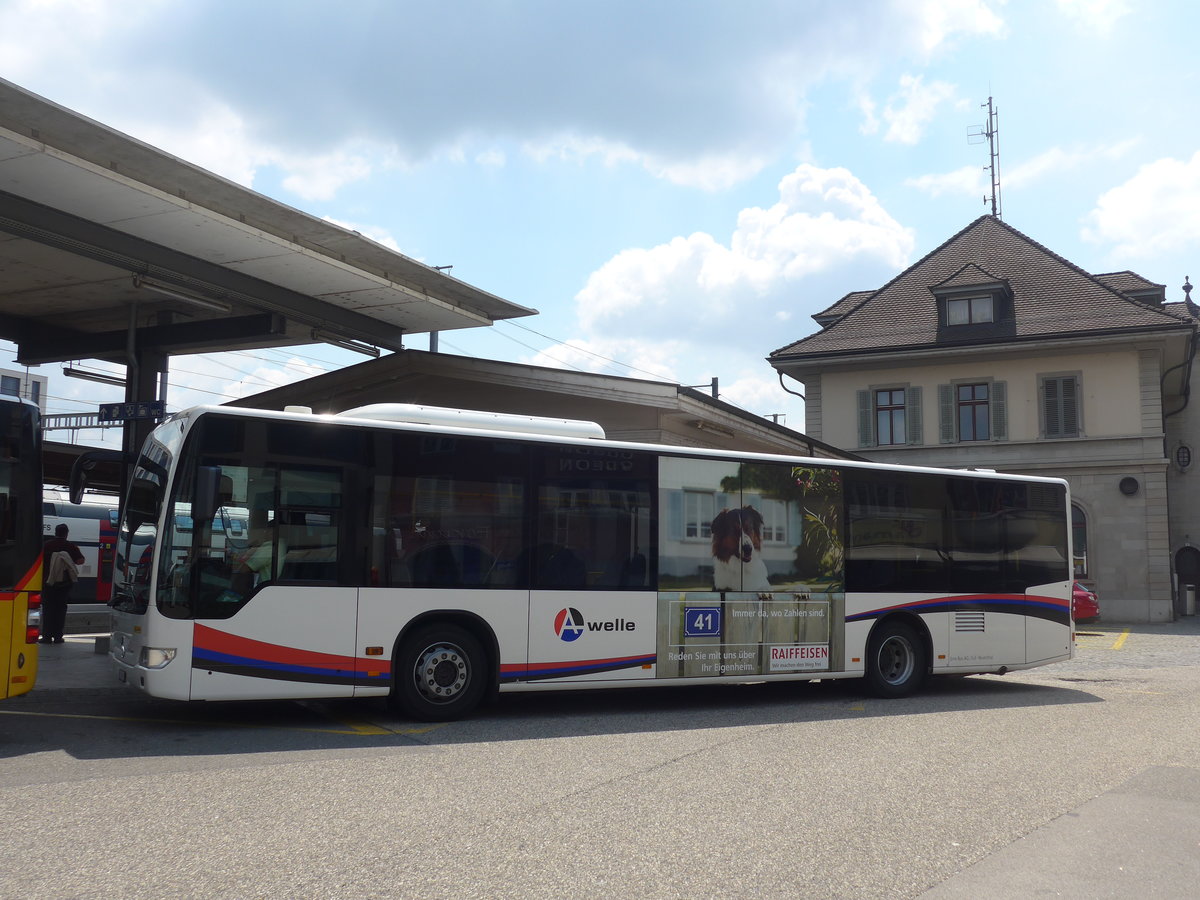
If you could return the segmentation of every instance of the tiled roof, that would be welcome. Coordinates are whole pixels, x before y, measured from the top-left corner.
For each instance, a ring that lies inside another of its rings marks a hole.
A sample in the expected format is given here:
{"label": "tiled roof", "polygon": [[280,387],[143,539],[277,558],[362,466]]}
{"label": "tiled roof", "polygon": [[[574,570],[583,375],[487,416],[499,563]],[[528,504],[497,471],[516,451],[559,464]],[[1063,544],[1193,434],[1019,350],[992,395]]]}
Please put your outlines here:
{"label": "tiled roof", "polygon": [[1154,283],[1131,271],[1126,270],[1119,272],[1099,274],[1095,276],[1099,281],[1139,302],[1160,306],[1165,302],[1166,290],[1165,285]]}
{"label": "tiled roof", "polygon": [[1002,283],[1004,279],[999,278],[985,271],[973,263],[970,263],[943,281],[930,287],[937,289],[968,288],[978,286]]}
{"label": "tiled roof", "polygon": [[[990,327],[973,325],[962,333],[964,342],[975,344],[1133,329],[1187,327],[1190,318],[1163,307],[1134,301],[1117,289],[1066,260],[994,216],[982,216],[877,291],[850,293],[826,312],[837,310],[844,302],[849,307],[839,319],[822,330],[770,353],[773,361],[792,356],[842,354],[880,350],[946,346],[946,335],[939,333],[937,306],[931,288],[964,277],[1007,283],[1012,293],[1013,319]],[[1132,273],[1114,273],[1108,277],[1127,276],[1132,290],[1145,290],[1151,283]]]}
{"label": "tiled roof", "polygon": [[1188,301],[1180,301],[1165,303],[1163,308],[1184,317],[1194,320],[1200,320],[1200,311],[1194,302]]}
{"label": "tiled roof", "polygon": [[1160,289],[1165,291],[1165,285],[1155,283],[1132,271],[1126,270],[1117,272],[1097,274],[1093,277],[1114,289],[1125,293],[1136,292],[1143,292],[1154,289]]}
{"label": "tiled roof", "polygon": [[822,311],[813,315],[812,318],[820,323],[839,318],[867,297],[871,296],[875,291],[870,289],[865,291],[855,291],[849,293],[829,307]]}

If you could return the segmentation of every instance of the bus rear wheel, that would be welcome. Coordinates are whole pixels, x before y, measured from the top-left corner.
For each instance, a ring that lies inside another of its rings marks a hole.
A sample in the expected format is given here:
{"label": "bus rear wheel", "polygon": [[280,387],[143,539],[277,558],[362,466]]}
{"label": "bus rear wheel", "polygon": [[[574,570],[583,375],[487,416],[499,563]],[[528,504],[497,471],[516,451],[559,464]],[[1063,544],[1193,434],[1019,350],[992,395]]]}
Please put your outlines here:
{"label": "bus rear wheel", "polygon": [[480,641],[464,628],[451,624],[435,624],[418,628],[403,640],[396,655],[391,701],[400,713],[422,721],[448,721],[460,718],[476,707],[484,696],[489,678],[486,654]]}
{"label": "bus rear wheel", "polygon": [[895,698],[907,696],[917,690],[923,682],[928,668],[927,654],[924,643],[915,628],[905,622],[887,622],[877,628],[869,640],[865,681],[871,693],[883,698]]}

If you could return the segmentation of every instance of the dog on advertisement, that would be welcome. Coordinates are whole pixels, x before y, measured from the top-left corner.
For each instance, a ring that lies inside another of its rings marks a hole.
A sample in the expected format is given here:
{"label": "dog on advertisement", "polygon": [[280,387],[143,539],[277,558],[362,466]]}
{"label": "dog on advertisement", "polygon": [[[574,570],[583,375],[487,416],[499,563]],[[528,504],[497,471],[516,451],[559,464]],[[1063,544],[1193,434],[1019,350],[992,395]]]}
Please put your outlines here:
{"label": "dog on advertisement", "polygon": [[712,553],[714,569],[714,589],[718,591],[736,591],[759,592],[770,591],[767,568],[761,554],[763,515],[753,507],[748,505],[738,509],[725,509],[716,515],[711,524]]}

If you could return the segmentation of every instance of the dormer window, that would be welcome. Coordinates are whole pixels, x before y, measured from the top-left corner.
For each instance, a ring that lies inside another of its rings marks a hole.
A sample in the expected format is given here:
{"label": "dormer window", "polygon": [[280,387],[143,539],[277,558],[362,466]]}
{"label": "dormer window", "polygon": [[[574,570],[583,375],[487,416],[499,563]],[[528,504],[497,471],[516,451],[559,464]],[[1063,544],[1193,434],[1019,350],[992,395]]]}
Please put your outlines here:
{"label": "dormer window", "polygon": [[972,264],[967,264],[942,282],[929,286],[936,308],[940,342],[958,343],[997,338],[1005,328],[1011,330],[1015,325],[1012,289],[1007,280],[993,275]]}
{"label": "dormer window", "polygon": [[993,299],[992,295],[950,299],[946,299],[946,321],[948,326],[963,325],[990,322],[994,321],[993,304]]}

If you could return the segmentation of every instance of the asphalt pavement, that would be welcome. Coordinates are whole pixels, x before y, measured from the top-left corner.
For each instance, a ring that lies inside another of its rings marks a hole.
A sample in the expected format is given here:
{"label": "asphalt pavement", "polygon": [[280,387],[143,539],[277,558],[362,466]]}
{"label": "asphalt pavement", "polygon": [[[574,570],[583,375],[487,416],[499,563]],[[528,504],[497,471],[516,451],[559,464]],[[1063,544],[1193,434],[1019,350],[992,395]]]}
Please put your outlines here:
{"label": "asphalt pavement", "polygon": [[[1140,772],[982,858],[918,896],[930,900],[967,897],[979,900],[1052,896],[1069,898],[1192,897],[1200,880],[1200,768],[1178,765],[1156,765],[1149,759]],[[1079,628],[1076,660],[1018,674],[1066,682],[1105,681],[1101,667],[1200,666],[1200,617],[1188,617],[1167,625],[1084,625]],[[69,635],[62,645],[41,645],[37,692],[47,701],[53,692],[111,687],[115,691],[131,691],[117,684],[106,650],[107,634]]]}
{"label": "asphalt pavement", "polygon": [[118,687],[112,664],[107,653],[109,634],[67,634],[62,644],[39,644],[39,667],[37,683],[34,690],[40,692],[79,688],[97,688],[111,684],[114,688]]}

